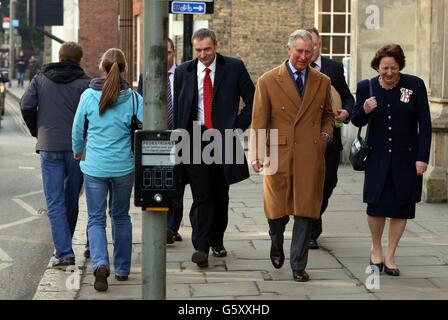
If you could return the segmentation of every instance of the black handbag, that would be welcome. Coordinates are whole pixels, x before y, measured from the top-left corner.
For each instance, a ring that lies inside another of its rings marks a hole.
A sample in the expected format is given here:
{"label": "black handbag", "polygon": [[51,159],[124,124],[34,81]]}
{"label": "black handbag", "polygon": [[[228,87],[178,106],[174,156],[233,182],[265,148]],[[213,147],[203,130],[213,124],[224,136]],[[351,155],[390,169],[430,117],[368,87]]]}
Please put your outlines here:
{"label": "black handbag", "polygon": [[[136,93],[132,91],[132,96],[133,114],[131,120],[130,128],[131,140],[131,147],[133,153],[134,151],[134,135],[135,131],[144,129],[143,128],[143,123],[137,118],[138,106],[138,98]],[[136,110],[135,109],[135,104],[137,105]]]}
{"label": "black handbag", "polygon": [[[361,135],[362,131],[362,127],[359,127],[357,135],[351,145],[349,160],[354,170],[359,171],[365,171],[366,167],[368,156],[369,151],[368,140],[371,117],[368,122],[366,135],[364,140]],[[369,82],[370,96],[372,96],[372,85],[370,79]]]}

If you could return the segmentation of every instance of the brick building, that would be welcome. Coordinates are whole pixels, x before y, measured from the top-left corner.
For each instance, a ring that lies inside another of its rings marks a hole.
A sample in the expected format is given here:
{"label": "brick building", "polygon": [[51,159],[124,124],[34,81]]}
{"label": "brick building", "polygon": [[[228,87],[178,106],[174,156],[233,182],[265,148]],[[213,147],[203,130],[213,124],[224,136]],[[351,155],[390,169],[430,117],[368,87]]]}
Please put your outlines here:
{"label": "brick building", "polygon": [[100,73],[98,68],[101,56],[106,50],[112,47],[118,47],[119,42],[118,25],[118,19],[119,11],[118,0],[79,0],[79,43],[83,46],[84,56],[82,66],[88,75],[93,76],[99,76]]}

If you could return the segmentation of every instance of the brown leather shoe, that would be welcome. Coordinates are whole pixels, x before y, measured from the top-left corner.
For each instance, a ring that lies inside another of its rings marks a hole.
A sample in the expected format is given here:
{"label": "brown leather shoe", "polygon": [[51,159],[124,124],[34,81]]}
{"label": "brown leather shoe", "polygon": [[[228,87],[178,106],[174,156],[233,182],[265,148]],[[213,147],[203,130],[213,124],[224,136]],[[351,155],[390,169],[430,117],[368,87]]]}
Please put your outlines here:
{"label": "brown leather shoe", "polygon": [[309,281],[309,276],[305,270],[293,270],[293,275],[294,281],[299,282],[305,282]]}

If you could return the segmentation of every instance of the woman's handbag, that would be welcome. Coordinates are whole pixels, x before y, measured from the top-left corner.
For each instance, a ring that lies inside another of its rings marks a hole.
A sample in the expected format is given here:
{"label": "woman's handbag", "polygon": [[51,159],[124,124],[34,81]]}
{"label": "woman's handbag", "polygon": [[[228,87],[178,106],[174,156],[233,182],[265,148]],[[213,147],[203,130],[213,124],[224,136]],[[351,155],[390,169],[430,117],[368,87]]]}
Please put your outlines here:
{"label": "woman's handbag", "polygon": [[[131,136],[131,144],[132,152],[134,152],[134,135],[135,131],[144,129],[143,128],[143,123],[137,118],[138,106],[138,98],[136,93],[132,91],[132,96],[133,114],[131,120],[130,130]],[[136,110],[135,109],[135,104],[137,105]]]}
{"label": "woman's handbag", "polygon": [[[364,171],[366,167],[367,160],[369,151],[368,140],[371,118],[369,118],[369,123],[368,121],[366,136],[364,140],[361,136],[362,128],[363,127],[359,127],[357,135],[352,143],[350,151],[349,160],[352,165],[353,169],[357,171]],[[372,85],[370,79],[369,82],[370,96],[372,96]]]}

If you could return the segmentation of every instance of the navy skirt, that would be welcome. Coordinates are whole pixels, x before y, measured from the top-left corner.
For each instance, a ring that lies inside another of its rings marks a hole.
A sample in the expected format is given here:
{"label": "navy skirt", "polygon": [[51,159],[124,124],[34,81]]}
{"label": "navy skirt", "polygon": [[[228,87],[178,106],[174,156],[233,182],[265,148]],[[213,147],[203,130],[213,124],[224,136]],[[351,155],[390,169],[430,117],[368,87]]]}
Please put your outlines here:
{"label": "navy skirt", "polygon": [[415,219],[415,211],[416,205],[415,203],[405,204],[399,204],[395,190],[395,186],[393,180],[391,172],[389,170],[383,190],[380,199],[379,203],[368,203],[367,208],[367,215],[374,217],[384,217],[402,219]]}

